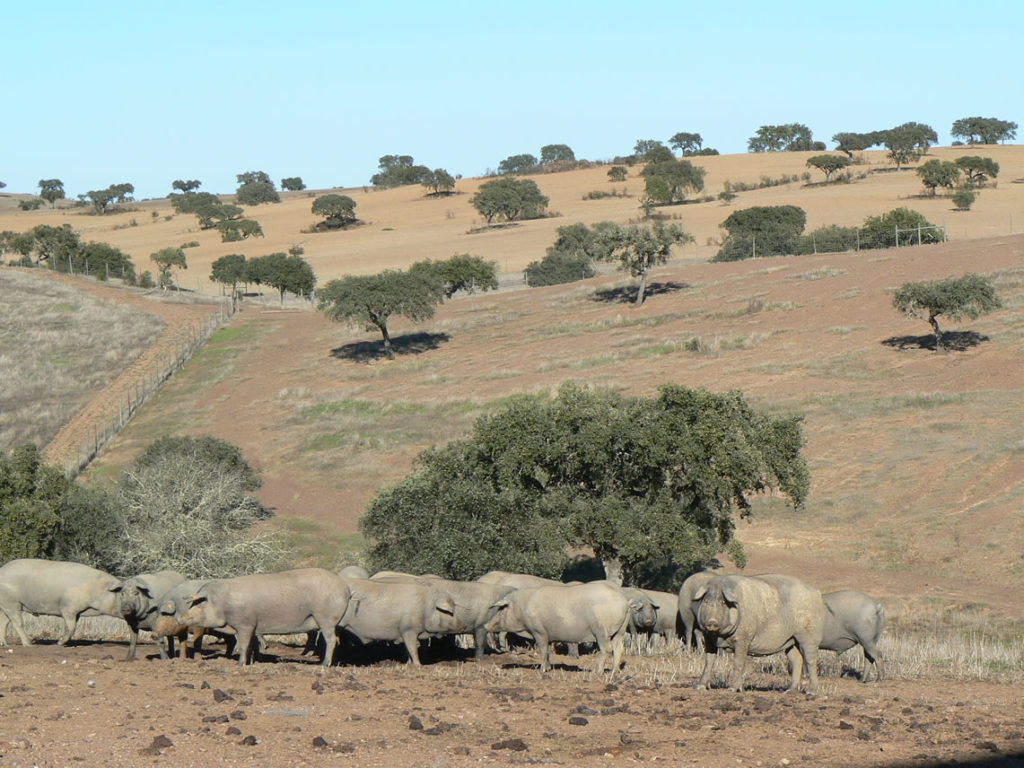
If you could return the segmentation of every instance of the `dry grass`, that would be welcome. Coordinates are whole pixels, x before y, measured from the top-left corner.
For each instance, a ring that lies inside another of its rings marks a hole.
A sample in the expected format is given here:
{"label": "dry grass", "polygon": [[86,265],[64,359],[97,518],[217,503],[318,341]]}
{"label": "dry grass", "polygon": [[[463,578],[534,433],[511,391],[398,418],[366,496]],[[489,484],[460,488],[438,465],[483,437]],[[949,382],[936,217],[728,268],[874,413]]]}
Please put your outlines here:
{"label": "dry grass", "polygon": [[21,443],[32,442],[44,446],[65,422],[97,391],[115,377],[157,339],[164,325],[157,317],[115,303],[98,300],[78,290],[22,270],[0,269],[0,330],[0,413],[5,414],[0,426],[0,451]]}

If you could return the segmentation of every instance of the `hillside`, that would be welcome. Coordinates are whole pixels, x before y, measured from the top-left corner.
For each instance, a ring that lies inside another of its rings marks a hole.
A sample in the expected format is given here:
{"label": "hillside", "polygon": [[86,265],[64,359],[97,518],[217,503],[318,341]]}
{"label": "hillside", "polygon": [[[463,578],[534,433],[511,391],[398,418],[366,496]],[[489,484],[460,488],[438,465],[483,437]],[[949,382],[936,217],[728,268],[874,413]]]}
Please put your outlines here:
{"label": "hillside", "polygon": [[[433,320],[416,327],[399,319],[391,330],[408,344],[393,364],[364,356],[373,335],[333,325],[317,312],[264,309],[248,303],[135,419],[89,472],[92,481],[111,474],[149,440],[168,431],[218,435],[237,444],[264,472],[263,498],[306,556],[331,565],[351,542],[362,510],[380,488],[403,477],[419,450],[465,434],[477,416],[503,397],[522,392],[552,391],[569,379],[650,395],[664,382],[743,391],[761,407],[803,414],[813,485],[807,508],[793,512],[771,497],[758,501],[752,522],[738,528],[754,569],[804,573],[821,587],[856,586],[883,596],[909,595],[925,604],[984,604],[1004,615],[1024,616],[1018,593],[1024,582],[1024,531],[1020,511],[1024,488],[1024,453],[1016,416],[1024,410],[1020,371],[1024,346],[1024,236],[1009,234],[1024,223],[1024,173],[1024,147],[932,150],[943,160],[967,152],[995,157],[1002,167],[999,186],[983,190],[972,212],[955,212],[947,199],[917,199],[921,187],[914,173],[874,173],[852,184],[823,187],[795,184],[741,193],[731,208],[716,202],[670,208],[697,241],[652,277],[656,291],[640,309],[620,299],[615,290],[629,282],[611,274],[573,285],[457,298],[441,307]],[[582,199],[592,189],[610,189],[605,167],[535,178],[561,216],[479,234],[468,233],[481,222],[467,201],[480,180],[461,180],[452,199],[428,199],[418,187],[381,192],[349,190],[366,225],[347,232],[309,235],[311,197],[291,193],[283,204],[252,209],[268,236],[253,243],[220,244],[216,233],[194,231],[194,217],[172,217],[165,201],[140,202],[137,211],[109,217],[84,216],[76,211],[23,213],[3,210],[0,228],[22,230],[44,221],[67,220],[88,239],[109,240],[133,254],[141,270],[150,251],[196,238],[183,286],[215,293],[206,279],[211,261],[229,251],[258,255],[301,243],[321,281],[349,272],[367,272],[464,251],[495,260],[508,277],[542,255],[558,226],[576,221],[625,220],[638,215],[636,198]],[[808,229],[827,223],[854,224],[898,205],[907,205],[948,227],[952,242],[937,246],[709,264],[718,223],[736,208],[787,202],[808,211]],[[1006,308],[951,329],[976,333],[964,350],[937,354],[925,347],[926,324],[906,321],[891,308],[891,291],[905,281],[956,276],[968,270],[993,275]],[[716,194],[725,180],[756,182],[762,175],[803,174],[806,154],[705,157],[708,190]],[[625,186],[635,195],[642,186],[634,171]],[[881,169],[878,153],[865,153]]]}
{"label": "hillside", "polygon": [[[208,280],[211,263],[229,252],[255,256],[302,246],[321,283],[348,273],[372,273],[389,266],[400,267],[425,258],[440,259],[467,252],[495,262],[501,274],[514,282],[527,264],[542,257],[559,226],[578,222],[625,221],[641,216],[638,197],[644,188],[637,165],[624,183],[610,183],[606,165],[589,169],[530,177],[550,199],[552,218],[525,222],[512,227],[472,233],[485,223],[468,201],[485,179],[460,179],[454,196],[431,199],[420,185],[376,192],[368,187],[338,190],[357,201],[356,214],[365,225],[344,232],[314,233],[309,231],[319,219],[310,212],[311,203],[322,191],[283,193],[282,203],[249,207],[245,214],[259,221],[266,236],[238,243],[222,243],[217,231],[200,231],[194,215],[174,215],[168,200],[149,200],[134,204],[129,212],[95,216],[86,209],[66,208],[28,212],[17,211],[11,195],[0,194],[0,230],[25,231],[40,223],[70,225],[86,239],[112,243],[132,255],[139,271],[154,270],[148,256],[160,248],[196,241],[201,245],[186,250],[189,268],[178,275],[181,287],[206,293],[219,293],[219,287]],[[853,225],[898,206],[909,205],[937,224],[946,224],[951,240],[998,236],[1024,230],[1024,184],[1012,183],[1024,177],[1024,146],[933,148],[929,156],[948,161],[970,153],[994,158],[1001,166],[997,186],[982,189],[971,211],[957,212],[947,197],[923,198],[919,177],[911,169],[895,173],[881,150],[860,153],[861,164],[850,166],[856,179],[851,185],[809,186],[803,181],[740,193],[730,207],[717,201],[662,208],[696,238],[676,255],[681,262],[706,262],[717,250],[721,222],[734,210],[755,205],[796,204],[807,210],[807,232],[825,224]],[[815,184],[823,175],[805,164],[814,153],[766,153],[691,158],[706,170],[705,193],[715,197],[727,181],[757,185],[761,179],[808,174]],[[593,191],[628,193],[624,196],[585,201],[584,196]]]}

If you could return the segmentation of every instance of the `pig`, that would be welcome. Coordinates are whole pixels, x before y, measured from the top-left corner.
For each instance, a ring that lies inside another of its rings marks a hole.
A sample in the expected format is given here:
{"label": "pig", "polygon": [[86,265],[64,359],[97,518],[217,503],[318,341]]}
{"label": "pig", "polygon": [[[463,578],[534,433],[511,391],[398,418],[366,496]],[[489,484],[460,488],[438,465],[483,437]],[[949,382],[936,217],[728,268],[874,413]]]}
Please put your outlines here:
{"label": "pig", "polygon": [[57,643],[64,646],[72,639],[80,616],[107,615],[122,619],[119,602],[120,580],[106,572],[78,563],[37,559],[15,559],[0,567],[0,645],[5,645],[8,623],[12,624],[23,645],[31,645],[31,640],[23,629],[22,611],[37,615],[61,616],[66,629]]}
{"label": "pig", "polygon": [[612,654],[612,675],[619,669],[624,646],[624,634],[628,626],[631,611],[641,609],[639,601],[630,601],[622,590],[606,583],[597,582],[568,586],[544,586],[513,591],[495,604],[496,614],[485,624],[489,632],[525,632],[531,634],[541,653],[541,671],[550,670],[550,642],[555,641],[574,643],[596,641],[600,651],[596,671],[603,672],[608,654]]}
{"label": "pig", "polygon": [[421,664],[418,651],[419,638],[461,632],[460,624],[455,615],[455,600],[441,587],[433,584],[403,581],[347,579],[346,583],[351,593],[348,609],[339,623],[340,627],[354,635],[362,642],[384,640],[404,643],[410,664],[417,666]]}
{"label": "pig", "polygon": [[763,656],[786,652],[790,664],[791,682],[788,691],[799,689],[802,673],[802,666],[806,666],[808,680],[807,693],[812,696],[816,692],[818,648],[824,632],[825,608],[820,592],[796,578],[777,574],[767,574],[756,576],[715,576],[693,594],[696,605],[696,624],[704,634],[705,650],[705,666],[697,685],[698,690],[708,688],[713,655],[721,648],[733,651],[735,655],[729,688],[734,691],[742,691],[748,655]]}
{"label": "pig", "polygon": [[878,601],[864,593],[852,590],[842,590],[824,594],[823,599],[826,609],[823,638],[820,645],[821,649],[842,653],[858,644],[862,647],[866,663],[862,679],[866,683],[870,678],[870,672],[874,670],[876,681],[883,681],[885,673],[884,664],[877,647],[885,621],[885,611]]}
{"label": "pig", "polygon": [[231,627],[237,635],[240,665],[247,665],[250,660],[250,650],[257,634],[287,634],[319,629],[325,638],[325,651],[322,661],[323,668],[330,665],[337,638],[335,630],[348,608],[351,591],[346,581],[330,571],[318,568],[304,568],[275,573],[255,574],[206,582],[185,604],[184,611],[174,617],[180,625],[219,629]]}
{"label": "pig", "polygon": [[[136,647],[140,629],[152,632],[160,616],[159,605],[159,598],[173,587],[185,581],[185,576],[175,571],[166,570],[151,574],[140,574],[121,581],[118,597],[121,614],[128,624],[130,632],[129,648],[127,658],[133,660],[136,656]],[[166,660],[167,656],[163,642],[158,642],[160,657]]]}

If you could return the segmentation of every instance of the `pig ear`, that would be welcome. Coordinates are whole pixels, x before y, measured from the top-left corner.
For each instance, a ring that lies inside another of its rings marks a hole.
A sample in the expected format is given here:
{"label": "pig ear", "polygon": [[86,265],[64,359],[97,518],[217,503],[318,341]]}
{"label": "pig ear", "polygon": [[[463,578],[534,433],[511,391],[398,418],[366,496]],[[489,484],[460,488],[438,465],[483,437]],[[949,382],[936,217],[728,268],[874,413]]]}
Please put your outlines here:
{"label": "pig ear", "polygon": [[692,600],[695,601],[701,600],[707,592],[707,587],[706,585],[699,588],[697,592],[694,594]]}
{"label": "pig ear", "polygon": [[120,583],[110,587],[108,591],[113,593],[117,593],[122,591],[122,586]]}
{"label": "pig ear", "polygon": [[723,588],[722,592],[725,602],[731,606],[735,606],[738,602],[737,598],[736,589],[734,584],[729,584]]}
{"label": "pig ear", "polygon": [[141,584],[136,586],[140,593],[146,597],[152,599],[152,594],[149,588]]}
{"label": "pig ear", "polygon": [[195,606],[207,601],[209,599],[204,595],[200,595],[196,594],[191,597],[189,601],[190,607]]}
{"label": "pig ear", "polygon": [[637,599],[633,599],[629,601],[629,606],[631,610],[636,611],[641,610],[644,606],[644,601]]}
{"label": "pig ear", "polygon": [[436,603],[435,607],[439,612],[454,616],[455,610],[455,606],[451,599]]}
{"label": "pig ear", "polygon": [[490,606],[491,609],[498,611],[505,609],[509,606],[509,600],[503,599],[495,603]]}

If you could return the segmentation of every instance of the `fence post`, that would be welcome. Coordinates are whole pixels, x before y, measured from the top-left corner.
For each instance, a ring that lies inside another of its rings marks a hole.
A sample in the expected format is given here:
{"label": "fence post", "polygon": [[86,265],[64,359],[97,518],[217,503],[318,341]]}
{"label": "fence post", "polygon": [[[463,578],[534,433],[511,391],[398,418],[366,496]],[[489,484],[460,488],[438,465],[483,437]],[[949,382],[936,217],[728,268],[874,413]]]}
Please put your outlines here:
{"label": "fence post", "polygon": [[895,246],[898,250],[899,246],[899,237],[898,239],[899,230],[898,225],[894,225],[895,235]]}
{"label": "fence post", "polygon": [[918,241],[918,243],[919,247],[922,243],[921,228],[921,226],[919,222],[917,229]]}

